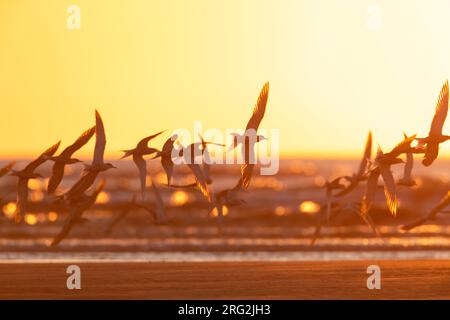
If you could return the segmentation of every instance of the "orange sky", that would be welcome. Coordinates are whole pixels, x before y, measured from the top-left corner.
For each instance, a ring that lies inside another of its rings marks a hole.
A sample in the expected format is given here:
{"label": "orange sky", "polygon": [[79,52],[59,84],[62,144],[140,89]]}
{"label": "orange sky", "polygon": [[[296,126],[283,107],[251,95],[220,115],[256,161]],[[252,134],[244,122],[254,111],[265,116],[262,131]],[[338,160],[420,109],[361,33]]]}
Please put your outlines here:
{"label": "orange sky", "polygon": [[[404,0],[391,1],[341,0],[218,0],[87,1],[2,0],[0,4],[0,103],[2,110],[0,156],[34,155],[62,138],[64,147],[94,123],[94,109],[98,107],[104,119],[108,138],[108,156],[118,157],[117,151],[134,145],[140,138],[163,129],[192,128],[195,120],[201,120],[204,127],[244,128],[264,81],[271,81],[267,113],[260,127],[281,129],[281,149],[284,154],[338,156],[358,155],[369,128],[373,129],[375,139],[387,149],[401,139],[403,132],[427,134],[437,96],[443,83],[450,75],[450,2],[444,0],[431,2]],[[67,8],[73,2],[81,7],[81,30],[71,30],[66,28]],[[381,13],[380,28],[370,30],[370,4],[378,5]],[[91,144],[83,152],[86,156],[93,149]],[[449,154],[450,147],[446,145],[442,154]],[[166,136],[154,142],[158,147]],[[449,123],[444,130],[450,132]]]}

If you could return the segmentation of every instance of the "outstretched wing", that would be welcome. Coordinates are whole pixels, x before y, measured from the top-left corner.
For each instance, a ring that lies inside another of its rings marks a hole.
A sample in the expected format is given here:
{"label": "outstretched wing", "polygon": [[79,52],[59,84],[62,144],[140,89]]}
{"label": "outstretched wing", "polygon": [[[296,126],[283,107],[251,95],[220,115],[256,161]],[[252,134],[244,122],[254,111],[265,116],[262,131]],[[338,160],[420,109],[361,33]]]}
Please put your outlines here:
{"label": "outstretched wing", "polygon": [[96,128],[95,126],[91,128],[82,133],[73,144],[66,148],[62,153],[63,154],[61,155],[70,156],[89,142],[89,141],[95,133],[96,132]]}
{"label": "outstretched wing", "polygon": [[96,119],[96,138],[93,162],[94,165],[103,165],[104,163],[104,155],[106,144],[106,136],[103,122],[101,117],[98,111],[96,109],[95,113]]}
{"label": "outstretched wing", "polygon": [[163,131],[157,133],[149,136],[140,140],[136,147],[137,149],[141,149],[147,147],[148,142],[153,139],[155,138],[167,130],[163,130]]}
{"label": "outstretched wing", "polygon": [[142,199],[145,199],[146,179],[147,173],[146,162],[141,155],[133,155],[133,160],[137,167],[139,171],[140,182]]}
{"label": "outstretched wing", "polygon": [[65,164],[63,163],[56,162],[53,166],[52,170],[52,174],[49,180],[48,185],[48,192],[49,194],[53,194],[56,190],[63,178]]}
{"label": "outstretched wing", "polygon": [[371,159],[372,145],[372,134],[370,130],[367,138],[365,147],[362,160],[361,161],[358,172],[357,173],[357,177],[363,177],[366,173],[367,168],[370,157]]}
{"label": "outstretched wing", "polygon": [[389,153],[392,156],[396,157],[404,153],[412,152],[411,151],[411,144],[415,139],[416,135],[413,135],[413,136],[405,138],[392,149]]}
{"label": "outstretched wing", "polygon": [[269,90],[269,84],[270,83],[266,82],[263,87],[261,91],[256,104],[254,108],[253,113],[250,119],[247,124],[246,129],[246,130],[251,129],[257,130],[264,116],[266,108],[268,98]]}
{"label": "outstretched wing", "polygon": [[384,165],[380,165],[380,172],[384,182],[384,191],[388,208],[391,213],[391,214],[395,216],[397,211],[398,205],[396,194],[395,182],[391,171],[389,166]]}
{"label": "outstretched wing", "polygon": [[429,136],[441,135],[443,126],[448,112],[449,91],[448,84],[448,79],[444,84],[440,92],[436,106],[435,112],[430,129]]}
{"label": "outstretched wing", "polygon": [[48,157],[52,156],[57,150],[58,149],[61,142],[60,140],[59,142],[49,148],[42,153],[38,158],[27,165],[24,169],[24,171],[31,172],[32,172],[38,167],[46,161]]}
{"label": "outstretched wing", "polygon": [[208,201],[208,202],[212,203],[212,199],[209,190],[201,168],[200,165],[196,164],[188,164],[188,166],[191,170],[193,173],[195,177],[197,186]]}
{"label": "outstretched wing", "polygon": [[361,214],[363,215],[367,215],[369,211],[376,193],[376,189],[380,173],[378,167],[370,172],[366,186],[366,191],[362,201],[361,208]]}

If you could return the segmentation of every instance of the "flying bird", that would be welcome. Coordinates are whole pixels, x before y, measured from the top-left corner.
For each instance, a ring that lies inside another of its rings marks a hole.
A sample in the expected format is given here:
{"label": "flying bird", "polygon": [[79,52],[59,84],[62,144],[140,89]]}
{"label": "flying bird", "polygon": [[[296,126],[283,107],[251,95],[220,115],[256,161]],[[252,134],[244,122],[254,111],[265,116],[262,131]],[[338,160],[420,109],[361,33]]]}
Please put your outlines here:
{"label": "flying bird", "polygon": [[347,187],[339,192],[334,196],[340,197],[348,194],[354,190],[362,180],[363,181],[367,180],[367,174],[370,164],[371,155],[372,151],[372,135],[371,131],[369,131],[366,142],[364,151],[363,156],[360,163],[359,170],[351,176],[346,176],[342,178],[348,181],[349,183]]}
{"label": "flying bird", "polygon": [[159,150],[154,148],[148,147],[148,143],[153,139],[163,133],[165,131],[161,131],[161,132],[154,134],[143,139],[138,143],[134,149],[127,150],[123,150],[124,154],[121,159],[132,156],[133,161],[137,167],[139,171],[140,179],[141,191],[141,195],[142,199],[145,199],[146,180],[147,172],[146,160],[142,157],[145,155],[149,155],[157,153]]}
{"label": "flying bird", "polygon": [[80,195],[75,199],[71,202],[69,214],[60,232],[56,236],[53,240],[50,246],[55,246],[59,244],[69,233],[75,224],[83,221],[82,216],[84,212],[94,205],[96,201],[98,196],[103,189],[105,185],[105,181],[102,179],[90,196],[84,193]]}
{"label": "flying bird", "polygon": [[196,163],[195,159],[199,154],[202,155],[202,151],[199,147],[200,143],[193,143],[184,148],[179,152],[180,156],[184,157],[186,164],[189,168],[193,174],[196,182],[197,186],[205,198],[210,202],[212,201],[211,195],[208,187],[207,182],[200,164]]}
{"label": "flying bird", "polygon": [[[404,166],[403,177],[398,181],[398,185],[401,185],[410,187],[416,185],[416,183],[412,178],[411,176],[414,163],[414,158],[413,153],[415,153],[411,151],[406,153],[406,162]],[[406,139],[410,138],[404,132],[404,139]]]}
{"label": "flying bird", "polygon": [[161,151],[157,151],[155,156],[151,159],[161,158],[161,164],[166,174],[167,180],[167,186],[170,186],[172,178],[174,165],[172,158],[172,154],[174,149],[174,144],[176,140],[177,142],[178,136],[177,134],[173,134],[171,137],[166,140],[163,146]]}
{"label": "flying bird", "polygon": [[212,184],[212,180],[210,174],[210,170],[212,161],[210,152],[208,150],[207,146],[209,145],[213,145],[220,146],[224,147],[226,145],[217,143],[205,141],[203,137],[199,134],[199,137],[201,141],[201,149],[203,157],[203,172],[207,185]]}
{"label": "flying bird", "polygon": [[56,190],[63,178],[65,166],[81,162],[81,161],[75,158],[71,158],[73,154],[86,144],[87,144],[95,132],[95,127],[92,127],[84,132],[74,143],[63,150],[59,156],[52,156],[48,159],[54,162],[52,170],[52,174],[49,180],[48,185],[48,193],[53,194]]}
{"label": "flying bird", "polygon": [[447,116],[448,110],[449,92],[448,83],[448,79],[444,84],[440,92],[436,106],[435,113],[432,121],[430,130],[428,136],[423,138],[417,138],[420,146],[426,145],[426,149],[423,161],[421,162],[426,166],[430,166],[438,156],[440,143],[450,140],[450,135],[442,135],[442,130]]}
{"label": "flying bird", "polygon": [[401,229],[405,231],[408,231],[414,228],[423,224],[427,221],[435,218],[437,214],[443,210],[450,205],[450,191],[448,191],[446,195],[442,198],[438,204],[432,209],[428,215],[413,222],[409,224],[402,226]]}
{"label": "flying bird", "polygon": [[233,148],[242,143],[242,153],[244,158],[244,162],[241,166],[242,187],[245,191],[249,186],[255,160],[254,148],[254,144],[263,140],[268,140],[263,136],[257,135],[257,131],[264,116],[268,99],[269,89],[269,83],[266,82],[261,91],[251,117],[247,124],[244,135],[233,134]]}
{"label": "flying bird", "polygon": [[85,169],[84,172],[78,181],[64,194],[59,197],[69,200],[80,196],[88,189],[93,185],[99,173],[116,167],[109,163],[104,163],[104,153],[106,145],[106,137],[103,122],[100,115],[96,109],[95,113],[96,119],[96,139],[93,160],[91,165],[85,165]]}
{"label": "flying bird", "polygon": [[415,134],[411,137],[406,138],[398,144],[388,153],[384,153],[379,145],[375,161],[375,167],[370,170],[365,194],[362,202],[361,211],[363,215],[367,215],[369,211],[376,192],[378,181],[380,174],[384,182],[384,192],[388,208],[391,214],[395,216],[397,212],[398,204],[395,183],[391,170],[391,166],[396,164],[403,163],[403,160],[398,157],[402,154],[416,151],[411,146],[412,141],[415,139]]}
{"label": "flying bird", "polygon": [[26,206],[28,199],[28,183],[30,179],[34,179],[42,177],[40,174],[35,172],[38,167],[48,160],[48,158],[54,154],[57,150],[59,146],[61,141],[60,141],[49,148],[42,153],[38,158],[31,162],[23,169],[19,171],[12,170],[11,176],[18,176],[17,198],[17,202],[16,207],[15,220],[17,223],[21,221],[22,217],[26,212]]}

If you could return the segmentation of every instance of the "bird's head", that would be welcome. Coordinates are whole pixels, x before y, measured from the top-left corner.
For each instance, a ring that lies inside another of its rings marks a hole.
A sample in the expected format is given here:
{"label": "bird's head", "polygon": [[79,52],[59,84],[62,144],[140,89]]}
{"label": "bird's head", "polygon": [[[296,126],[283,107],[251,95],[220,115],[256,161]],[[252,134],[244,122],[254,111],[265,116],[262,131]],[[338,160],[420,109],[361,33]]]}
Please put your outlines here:
{"label": "bird's head", "polygon": [[261,141],[267,140],[269,139],[264,136],[260,135],[257,136],[257,140],[258,142]]}
{"label": "bird's head", "polygon": [[104,165],[105,171],[107,170],[116,168],[115,166],[110,163],[105,163]]}
{"label": "bird's head", "polygon": [[72,158],[69,160],[69,164],[81,163],[82,161],[76,158]]}

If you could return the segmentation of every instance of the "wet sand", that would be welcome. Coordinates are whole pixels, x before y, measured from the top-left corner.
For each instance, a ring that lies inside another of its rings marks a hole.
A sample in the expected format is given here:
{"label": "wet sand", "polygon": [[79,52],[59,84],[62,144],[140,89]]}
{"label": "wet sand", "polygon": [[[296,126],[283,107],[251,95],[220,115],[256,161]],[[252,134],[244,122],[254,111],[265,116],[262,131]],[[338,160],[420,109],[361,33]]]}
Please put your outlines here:
{"label": "wet sand", "polygon": [[[7,299],[450,299],[450,260],[417,260],[389,261],[378,261],[291,262],[162,262],[140,263],[79,263],[82,273],[81,290],[67,290],[66,285],[66,269],[69,264],[59,263],[42,263],[0,264],[0,299]],[[380,265],[382,276],[382,290],[368,290],[366,286],[367,267],[372,264]]]}

